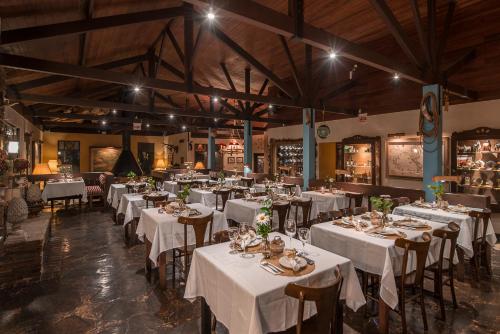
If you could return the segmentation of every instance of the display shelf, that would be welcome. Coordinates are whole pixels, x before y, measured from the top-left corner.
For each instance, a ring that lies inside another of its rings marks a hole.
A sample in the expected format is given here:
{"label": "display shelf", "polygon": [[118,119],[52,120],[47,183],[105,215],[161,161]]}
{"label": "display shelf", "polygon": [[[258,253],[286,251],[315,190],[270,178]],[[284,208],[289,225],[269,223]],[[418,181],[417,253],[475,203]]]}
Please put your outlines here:
{"label": "display shelf", "polygon": [[380,149],[381,144],[380,137],[373,137],[355,136],[353,137],[343,139],[341,146],[337,148],[339,159],[338,169],[346,170],[349,173],[338,177],[342,180],[355,183],[380,184],[381,178],[380,160],[381,148]]}

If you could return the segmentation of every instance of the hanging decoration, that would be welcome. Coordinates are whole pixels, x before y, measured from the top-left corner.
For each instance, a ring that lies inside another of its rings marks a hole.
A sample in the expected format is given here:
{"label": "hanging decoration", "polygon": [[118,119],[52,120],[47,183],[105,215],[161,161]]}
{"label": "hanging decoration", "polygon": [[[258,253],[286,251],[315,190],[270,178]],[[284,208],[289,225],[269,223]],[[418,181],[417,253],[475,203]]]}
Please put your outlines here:
{"label": "hanging decoration", "polygon": [[358,119],[360,123],[366,123],[367,121],[368,112],[367,114],[366,112],[364,113],[363,114],[362,109],[359,109],[358,112]]}
{"label": "hanging decoration", "polygon": [[[438,135],[439,128],[440,124],[439,125],[438,103],[436,95],[432,92],[427,92],[423,97],[421,101],[420,108],[419,133],[424,137],[435,139]],[[424,125],[426,121],[433,124],[431,129],[427,130]],[[429,105],[432,111],[427,110]]]}

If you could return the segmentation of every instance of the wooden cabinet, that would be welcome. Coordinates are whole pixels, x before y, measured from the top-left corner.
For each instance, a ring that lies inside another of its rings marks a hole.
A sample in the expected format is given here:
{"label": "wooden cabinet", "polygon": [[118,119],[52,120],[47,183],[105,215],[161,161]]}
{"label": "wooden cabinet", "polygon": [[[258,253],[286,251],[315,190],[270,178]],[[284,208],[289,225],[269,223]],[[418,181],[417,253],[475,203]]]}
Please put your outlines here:
{"label": "wooden cabinet", "polygon": [[381,137],[367,137],[358,135],[343,139],[340,145],[337,145],[337,168],[344,171],[342,175],[337,175],[337,180],[346,182],[381,185]]}

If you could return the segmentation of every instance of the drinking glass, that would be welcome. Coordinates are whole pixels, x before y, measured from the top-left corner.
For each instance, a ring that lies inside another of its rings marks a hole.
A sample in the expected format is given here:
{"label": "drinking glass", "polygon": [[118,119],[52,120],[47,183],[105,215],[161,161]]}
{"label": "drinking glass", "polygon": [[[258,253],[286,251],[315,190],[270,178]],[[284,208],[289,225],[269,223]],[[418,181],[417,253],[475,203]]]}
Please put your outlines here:
{"label": "drinking glass", "polygon": [[304,255],[308,255],[305,250],[305,245],[308,241],[310,236],[310,232],[309,228],[302,227],[304,228],[298,228],[298,234],[299,238],[302,243],[302,252],[300,252]]}
{"label": "drinking glass", "polygon": [[239,236],[241,240],[243,249],[245,251],[240,255],[245,258],[249,257],[247,253],[247,247],[250,241],[251,236],[250,235],[250,228],[248,224],[246,223],[240,223],[239,230]]}
{"label": "drinking glass", "polygon": [[286,221],[285,232],[289,237],[290,243],[290,248],[292,248],[292,237],[294,237],[296,233],[296,224],[294,220],[292,219],[290,219]]}
{"label": "drinking glass", "polygon": [[231,249],[230,254],[236,254],[237,252],[235,245],[235,242],[238,236],[239,230],[238,232],[238,227],[229,227],[228,230],[228,234],[230,241],[230,247]]}

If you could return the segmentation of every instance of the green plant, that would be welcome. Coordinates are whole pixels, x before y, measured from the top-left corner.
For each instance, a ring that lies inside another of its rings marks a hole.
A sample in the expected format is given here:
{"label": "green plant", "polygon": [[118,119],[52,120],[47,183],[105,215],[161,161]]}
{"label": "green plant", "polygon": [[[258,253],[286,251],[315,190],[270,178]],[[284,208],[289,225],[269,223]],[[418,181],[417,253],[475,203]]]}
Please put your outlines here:
{"label": "green plant", "polygon": [[263,239],[267,239],[268,235],[272,232],[272,228],[270,224],[269,223],[269,217],[259,217],[259,216],[264,214],[260,214],[257,218],[257,224],[256,233],[262,237]]}
{"label": "green plant", "polygon": [[136,177],[137,176],[135,172],[131,171],[129,171],[127,175],[128,178],[132,178],[131,179]]}
{"label": "green plant", "polygon": [[148,177],[146,180],[147,184],[152,188],[154,189],[155,187],[155,181],[153,177]]}
{"label": "green plant", "polygon": [[271,210],[272,205],[272,201],[271,199],[267,199],[262,203],[263,205],[260,210],[263,213],[269,217],[270,217],[272,213]]}
{"label": "green plant", "polygon": [[218,174],[218,178],[220,178],[223,183],[225,180],[225,175],[223,171],[220,171]]}
{"label": "green plant", "polygon": [[182,191],[177,194],[177,198],[181,199],[185,203],[190,193],[190,187],[189,185],[185,185]]}
{"label": "green plant", "polygon": [[438,183],[430,184],[427,187],[432,190],[436,200],[441,200],[445,190],[444,189],[444,184],[440,182],[436,182]]}
{"label": "green plant", "polygon": [[389,213],[390,210],[393,204],[393,202],[389,199],[387,199],[379,197],[371,197],[370,200],[372,207],[379,211],[383,212],[385,214]]}

